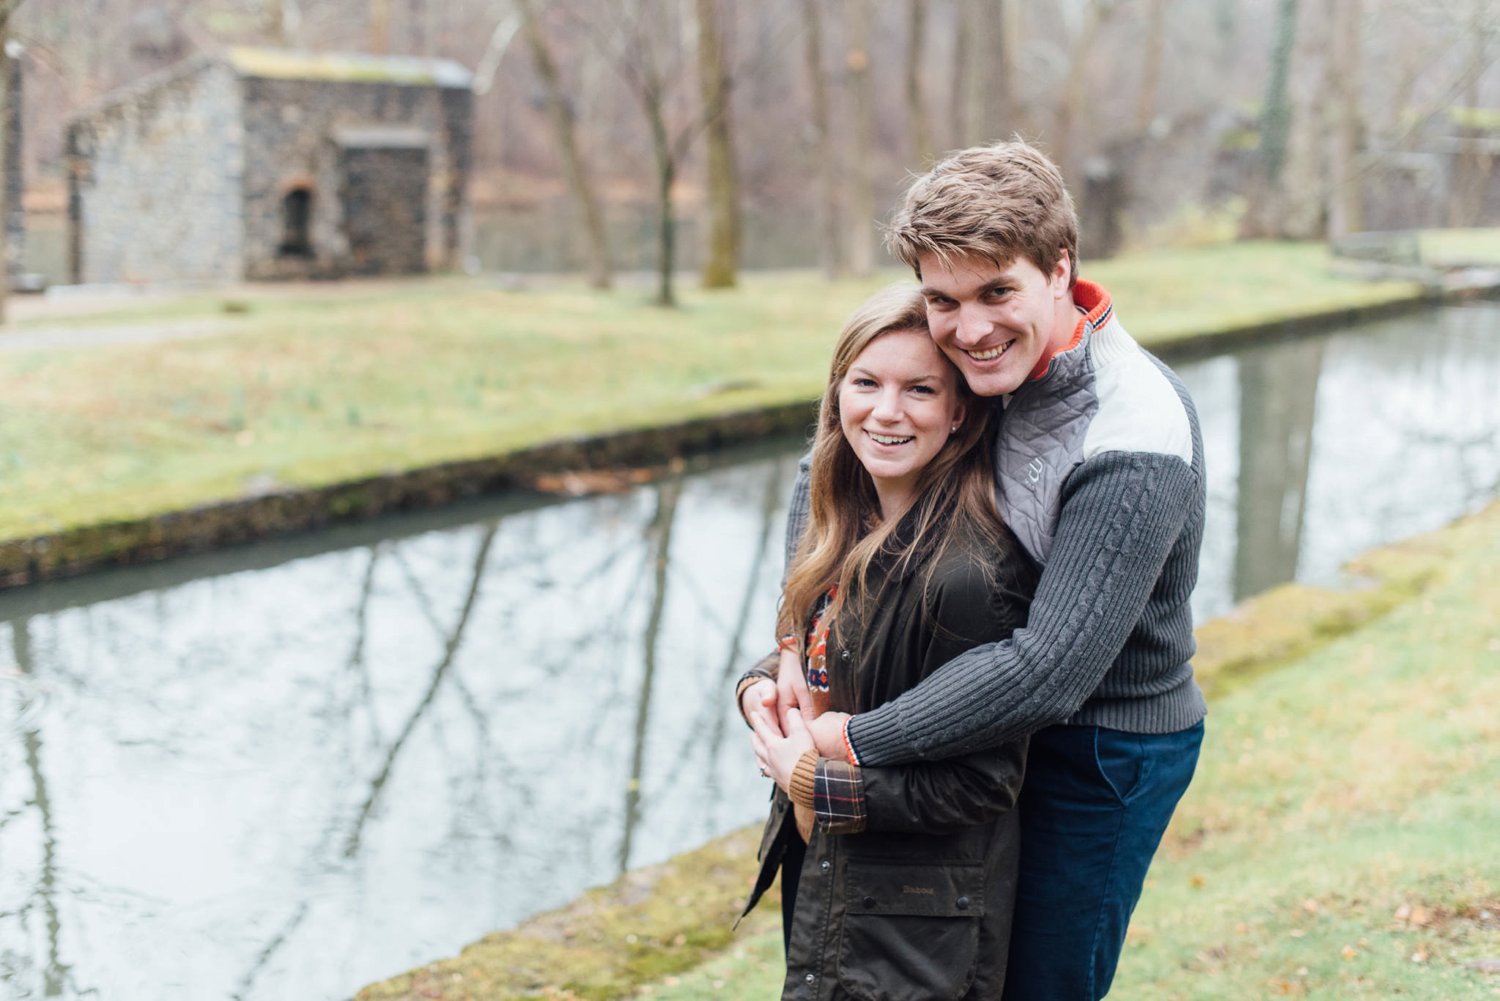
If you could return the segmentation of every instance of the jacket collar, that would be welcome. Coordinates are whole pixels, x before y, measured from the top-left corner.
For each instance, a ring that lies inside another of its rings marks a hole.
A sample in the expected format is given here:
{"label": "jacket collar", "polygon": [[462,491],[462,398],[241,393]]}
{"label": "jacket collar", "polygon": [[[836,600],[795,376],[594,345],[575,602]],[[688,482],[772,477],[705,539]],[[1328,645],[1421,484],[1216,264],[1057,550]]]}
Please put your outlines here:
{"label": "jacket collar", "polygon": [[1028,383],[1039,381],[1061,370],[1075,371],[1080,362],[1074,361],[1086,354],[1086,345],[1096,331],[1108,325],[1113,319],[1112,298],[1102,285],[1078,278],[1073,289],[1073,304],[1081,313],[1069,342],[1060,349],[1043,355],[1028,377]]}

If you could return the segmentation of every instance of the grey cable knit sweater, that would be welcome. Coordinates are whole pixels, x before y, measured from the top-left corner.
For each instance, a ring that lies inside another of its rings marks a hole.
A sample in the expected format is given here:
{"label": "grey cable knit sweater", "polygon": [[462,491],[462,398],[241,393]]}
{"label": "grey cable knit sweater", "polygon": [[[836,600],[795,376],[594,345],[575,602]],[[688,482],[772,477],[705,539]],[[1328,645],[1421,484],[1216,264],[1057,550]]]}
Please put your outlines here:
{"label": "grey cable knit sweater", "polygon": [[[1169,733],[1195,725],[1207,711],[1189,663],[1195,649],[1189,599],[1196,581],[1205,507],[1202,446],[1194,404],[1175,374],[1137,345],[1114,316],[1104,289],[1080,280],[1074,300],[1085,312],[1074,345],[1054,357],[1045,375],[1025,384],[1007,399],[996,443],[997,500],[1002,515],[1043,571],[1027,624],[1004,642],[978,647],[956,658],[896,700],[851,719],[846,736],[860,765],[883,765],[953,756],[1017,739],[1048,725],[1079,722],[1139,733]],[[808,484],[805,468],[796,484],[788,522],[789,552],[806,524]]]}

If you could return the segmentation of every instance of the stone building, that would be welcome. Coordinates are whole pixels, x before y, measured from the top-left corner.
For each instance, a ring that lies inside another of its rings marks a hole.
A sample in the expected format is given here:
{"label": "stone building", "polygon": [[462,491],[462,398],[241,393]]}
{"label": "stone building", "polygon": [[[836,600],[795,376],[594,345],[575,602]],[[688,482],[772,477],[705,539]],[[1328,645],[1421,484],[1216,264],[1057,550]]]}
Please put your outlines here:
{"label": "stone building", "polygon": [[69,270],[74,282],[207,281],[329,277],[420,272],[459,265],[466,213],[472,125],[471,74],[447,60],[231,48],[192,59],[113,94],[73,118],[66,133],[69,170]]}

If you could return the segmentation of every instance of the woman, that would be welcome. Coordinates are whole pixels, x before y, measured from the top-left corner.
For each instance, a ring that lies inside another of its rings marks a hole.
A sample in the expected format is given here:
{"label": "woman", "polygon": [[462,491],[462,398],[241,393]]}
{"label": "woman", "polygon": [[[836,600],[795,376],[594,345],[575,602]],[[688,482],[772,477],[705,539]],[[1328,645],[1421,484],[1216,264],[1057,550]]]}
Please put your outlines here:
{"label": "woman", "polygon": [[[991,467],[984,449],[988,414],[928,337],[924,301],[914,288],[899,285],[874,296],[851,317],[836,346],[812,451],[810,521],[788,572],[779,619],[783,669],[805,671],[809,686],[801,711],[861,712],[892,699],[965,649],[1003,638],[1023,622],[1035,575],[995,513]],[[1004,976],[1019,845],[1013,807],[1024,769],[1024,745],[1012,744],[957,759],[895,768],[863,769],[818,756],[795,708],[782,721],[783,737],[760,712],[748,712],[757,759],[778,785],[761,850],[762,867],[747,912],[781,870],[788,970],[784,998],[999,998]],[[763,678],[741,688],[742,706],[774,705],[774,683]]]}

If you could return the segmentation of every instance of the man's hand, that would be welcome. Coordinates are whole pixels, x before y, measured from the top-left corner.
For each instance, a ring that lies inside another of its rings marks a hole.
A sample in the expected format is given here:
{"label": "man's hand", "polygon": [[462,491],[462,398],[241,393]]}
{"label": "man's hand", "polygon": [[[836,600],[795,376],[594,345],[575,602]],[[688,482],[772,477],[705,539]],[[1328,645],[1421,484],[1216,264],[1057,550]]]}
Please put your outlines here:
{"label": "man's hand", "polygon": [[799,711],[793,708],[786,715],[787,734],[783,736],[772,731],[763,715],[757,714],[752,720],[752,745],[763,774],[769,775],[783,791],[789,792],[791,776],[799,760],[806,751],[813,749],[813,742]]}
{"label": "man's hand", "polygon": [[800,655],[796,649],[783,648],[780,653],[776,684],[778,697],[777,712],[780,728],[784,734],[788,712],[795,707],[801,709],[808,721],[813,718],[810,694],[807,687],[806,677]]}
{"label": "man's hand", "polygon": [[845,761],[849,760],[843,737],[845,722],[852,717],[848,714],[839,712],[829,711],[808,722],[806,728],[815,744],[820,756]]}
{"label": "man's hand", "polygon": [[776,682],[768,678],[763,678],[746,687],[741,696],[741,710],[745,720],[753,726],[756,718],[763,718],[777,735],[784,735],[778,711],[778,690]]}

